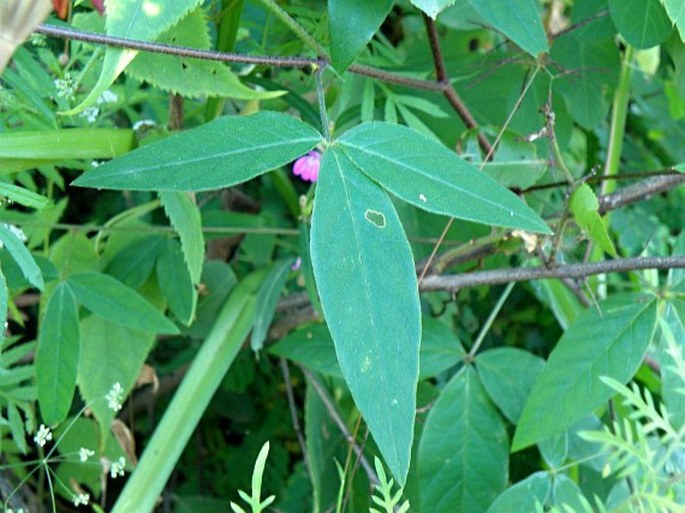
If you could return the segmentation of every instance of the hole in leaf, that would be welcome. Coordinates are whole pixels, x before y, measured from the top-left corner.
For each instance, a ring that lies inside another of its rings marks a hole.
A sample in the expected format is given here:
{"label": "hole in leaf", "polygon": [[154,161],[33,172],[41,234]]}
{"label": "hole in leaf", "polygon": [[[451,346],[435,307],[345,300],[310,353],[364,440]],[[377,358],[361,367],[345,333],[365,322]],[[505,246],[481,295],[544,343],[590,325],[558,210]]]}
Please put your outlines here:
{"label": "hole in leaf", "polygon": [[384,228],[386,224],[385,216],[380,212],[371,209],[367,209],[365,213],[365,217],[367,221],[368,221],[378,228]]}

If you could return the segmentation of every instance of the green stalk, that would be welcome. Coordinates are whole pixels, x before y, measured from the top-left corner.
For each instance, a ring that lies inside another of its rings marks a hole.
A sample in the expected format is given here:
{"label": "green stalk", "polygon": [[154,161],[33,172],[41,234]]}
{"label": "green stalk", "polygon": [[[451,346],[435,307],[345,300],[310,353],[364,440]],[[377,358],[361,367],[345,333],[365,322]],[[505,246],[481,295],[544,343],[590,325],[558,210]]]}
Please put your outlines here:
{"label": "green stalk", "polygon": [[146,448],[136,468],[115,504],[112,513],[150,513],[154,508],[157,499],[162,492],[180,456],[211,399],[236,356],[253,325],[255,313],[255,294],[264,276],[264,271],[258,271],[243,279],[232,292],[219,314],[211,330],[178,389]]}
{"label": "green stalk", "polygon": [[327,58],[328,54],[322,46],[292,17],[274,0],[258,0],[266,9],[272,13],[283,23],[307,46],[314,50],[320,58]]}
{"label": "green stalk", "polygon": [[[605,176],[613,176],[617,174],[619,169],[626,123],[628,106],[630,95],[630,84],[632,76],[632,65],[634,50],[631,46],[627,46],[623,58],[622,66],[618,85],[614,94],[610,132],[606,163],[604,173]],[[601,195],[612,193],[617,183],[613,180],[604,180],[601,189]]]}
{"label": "green stalk", "polygon": [[[225,52],[229,52],[234,49],[243,9],[244,0],[222,0],[222,6],[221,17],[217,29],[218,29],[216,50]],[[220,115],[223,109],[225,102],[225,98],[221,97],[209,97],[206,103],[206,118],[208,121],[214,119]]]}

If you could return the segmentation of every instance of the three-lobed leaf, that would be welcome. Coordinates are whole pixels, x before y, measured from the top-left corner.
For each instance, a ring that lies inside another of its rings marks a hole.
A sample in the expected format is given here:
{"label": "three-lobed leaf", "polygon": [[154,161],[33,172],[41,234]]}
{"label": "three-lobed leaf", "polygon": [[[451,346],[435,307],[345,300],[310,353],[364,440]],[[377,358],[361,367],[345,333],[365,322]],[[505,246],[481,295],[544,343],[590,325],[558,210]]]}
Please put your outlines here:
{"label": "three-lobed leaf", "polygon": [[333,337],[342,372],[355,400],[389,468],[400,483],[404,483],[409,466],[416,401],[416,389],[419,371],[418,358],[421,333],[418,291],[412,253],[397,214],[388,196],[361,172],[339,147],[331,147],[323,156],[317,187],[311,231],[311,258],[324,314]]}
{"label": "three-lobed leaf", "polygon": [[589,308],[573,323],[560,339],[535,383],[521,414],[512,446],[515,451],[521,449],[564,430],[599,406],[613,395],[613,391],[600,383],[600,376],[608,376],[623,383],[627,382],[637,370],[652,339],[656,324],[657,302],[651,297],[638,294],[626,294],[615,296],[600,303],[598,308]]}
{"label": "three-lobed leaf", "polygon": [[357,126],[344,134],[337,142],[344,152],[365,174],[401,199],[419,208],[436,213],[485,224],[543,233],[551,233],[546,224],[538,215],[511,192],[483,173],[479,171],[441,144],[410,128],[388,123],[372,122]]}
{"label": "three-lobed leaf", "polygon": [[75,181],[73,185],[102,188],[133,190],[179,191],[198,191],[228,187],[243,182],[290,162],[310,150],[323,139],[314,128],[290,116],[273,112],[261,112],[248,116],[225,116],[199,127],[175,134],[166,139],[143,147],[85,173]]}

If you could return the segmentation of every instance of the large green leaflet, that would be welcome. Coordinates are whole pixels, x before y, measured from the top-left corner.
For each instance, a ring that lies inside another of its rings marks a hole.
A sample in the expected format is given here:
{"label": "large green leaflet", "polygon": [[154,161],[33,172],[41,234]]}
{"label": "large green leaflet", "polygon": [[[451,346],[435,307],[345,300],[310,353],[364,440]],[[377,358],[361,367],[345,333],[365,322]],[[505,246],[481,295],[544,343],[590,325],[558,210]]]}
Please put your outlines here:
{"label": "large green leaflet", "polygon": [[473,9],[488,23],[494,28],[509,38],[518,46],[533,57],[548,51],[547,39],[541,17],[537,0],[468,0]]}
{"label": "large green leaflet", "polygon": [[595,308],[587,309],[566,331],[551,354],[536,382],[522,412],[512,446],[514,450],[521,449],[564,430],[609,399],[615,392],[600,383],[599,377],[608,376],[625,384],[637,370],[652,339],[656,324],[657,301],[652,297],[636,294],[624,294],[607,299],[599,304],[600,311]]}
{"label": "large green leaflet", "polygon": [[394,0],[367,0],[363,2],[356,0],[328,0],[331,44],[331,53],[333,65],[339,73],[343,72],[368,43],[380,26],[392,7]]}
{"label": "large green leaflet", "polygon": [[261,112],[250,116],[226,116],[201,126],[172,136],[134,151],[85,173],[75,181],[74,185],[112,189],[196,191],[228,187],[248,180],[258,175],[290,162],[310,150],[323,139],[312,127],[290,116],[273,112]]}
{"label": "large green leaflet", "polygon": [[44,280],[40,269],[33,256],[18,236],[5,225],[0,222],[0,241],[7,252],[10,254],[21,270],[24,276],[30,284],[42,290],[44,286]]}
{"label": "large green leaflet", "polygon": [[[165,90],[180,94],[185,97],[221,96],[245,100],[274,98],[282,95],[283,91],[256,91],[244,85],[225,63],[153,53],[140,53],[126,68],[126,74]],[[166,44],[203,49],[210,49],[210,37],[208,31],[207,18],[203,9],[198,8],[173,27],[158,37],[157,42]]]}
{"label": "large green leaflet", "polygon": [[368,176],[398,197],[419,208],[436,213],[476,222],[543,233],[551,233],[543,220],[517,197],[494,180],[467,163],[443,145],[410,128],[388,123],[372,122],[357,126],[344,134],[339,140],[339,144],[352,161]]}
{"label": "large green leaflet", "polygon": [[544,366],[544,362],[541,358],[521,349],[509,347],[502,347],[486,351],[476,357],[476,367],[482,384],[493,402],[510,422],[517,423],[526,400],[533,386],[535,380]]}
{"label": "large green leaflet", "polygon": [[362,413],[387,464],[398,481],[404,484],[409,466],[416,402],[416,389],[419,371],[418,359],[420,338],[419,298],[412,254],[398,217],[388,196],[374,183],[364,176],[343,151],[334,146],[325,153],[322,160],[312,223],[311,242],[311,257],[324,313],[334,340],[341,368],[357,405]]}
{"label": "large green leaflet", "polygon": [[74,297],[67,283],[61,282],[54,290],[48,301],[40,330],[36,358],[36,377],[39,403],[42,419],[49,425],[54,425],[63,421],[69,413],[76,385],[80,338],[78,307]]}
{"label": "large green leaflet", "polygon": [[[107,0],[106,35],[138,40],[153,41],[165,31],[177,23],[202,2],[199,0],[176,0],[172,1],[154,0]],[[136,56],[138,52],[134,50],[116,48],[108,45],[103,62],[102,71],[97,83],[86,99],[78,106],[63,114],[76,114],[95,102],[100,95],[106,90],[123,70]]]}
{"label": "large green leaflet", "polygon": [[116,414],[109,406],[105,397],[116,383],[120,383],[125,395],[133,388],[155,339],[153,333],[129,329],[96,316],[89,316],[81,322],[81,342],[80,361],[78,367],[78,378],[79,389],[83,399],[93,411],[100,425],[104,439],[110,431],[110,425]]}
{"label": "large green leaflet", "polygon": [[112,277],[101,273],[87,271],[74,274],[69,277],[67,282],[79,303],[100,317],[124,326],[153,333],[161,333],[174,334],[178,333],[178,328],[139,294]]}
{"label": "large green leaflet", "polygon": [[672,24],[660,0],[609,0],[608,4],[611,17],[617,29],[629,44],[638,49],[646,49],[658,45],[668,37],[672,29]]}
{"label": "large green leaflet", "polygon": [[508,473],[508,438],[504,422],[491,403],[472,366],[466,366],[448,383],[431,409],[425,424],[418,452],[418,465],[422,510],[437,513],[452,513],[456,511],[474,513],[485,512],[498,495],[505,489]]}
{"label": "large green leaflet", "polygon": [[495,500],[487,511],[487,513],[502,513],[525,512],[534,512],[536,504],[545,505],[552,489],[552,479],[548,472],[541,471],[533,474],[521,481],[508,488]]}

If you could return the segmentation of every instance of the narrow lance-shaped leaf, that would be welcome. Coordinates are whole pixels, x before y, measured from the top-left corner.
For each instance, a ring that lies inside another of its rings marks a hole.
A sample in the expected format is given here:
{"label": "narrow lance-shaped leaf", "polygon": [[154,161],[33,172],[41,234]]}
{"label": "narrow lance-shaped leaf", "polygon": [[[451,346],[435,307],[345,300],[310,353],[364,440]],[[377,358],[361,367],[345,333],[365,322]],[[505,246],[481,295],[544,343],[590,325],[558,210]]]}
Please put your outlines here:
{"label": "narrow lance-shaped leaf", "polygon": [[188,326],[193,320],[197,303],[197,291],[190,277],[188,269],[183,256],[180,244],[176,240],[167,239],[166,243],[157,259],[156,266],[156,273],[159,286],[168,303],[169,308],[179,321]]}
{"label": "narrow lance-shaped leaf", "polygon": [[625,384],[637,370],[651,341],[655,329],[657,304],[652,297],[636,294],[624,294],[599,303],[599,308],[589,308],[566,331],[551,354],[544,368],[537,379],[520,417],[512,448],[518,450],[564,430],[599,406],[613,395],[613,391],[599,382],[600,376],[608,376]]}
{"label": "narrow lance-shaped leaf", "polygon": [[159,194],[165,212],[171,223],[179,235],[183,252],[193,284],[199,284],[205,255],[205,245],[200,210],[192,197],[182,192],[164,191]]}
{"label": "narrow lance-shaped leaf", "polygon": [[400,483],[404,483],[408,471],[415,413],[420,327],[418,291],[411,250],[391,201],[377,185],[364,176],[339,148],[333,147],[324,154],[317,187],[311,233],[311,256],[324,314],[334,340],[342,372],[356,402],[389,468]]}
{"label": "narrow lance-shaped leaf", "polygon": [[368,0],[361,2],[354,0],[328,0],[331,43],[331,52],[333,64],[338,72],[342,73],[362,50],[370,40],[378,29],[392,7],[394,0]]}
{"label": "narrow lance-shaped leaf", "polygon": [[41,271],[32,255],[17,234],[8,228],[7,225],[0,223],[0,241],[5,248],[15,261],[21,270],[25,278],[34,286],[42,290],[44,286],[44,281]]}
{"label": "narrow lance-shaped leaf", "polygon": [[265,279],[260,288],[256,301],[256,316],[251,338],[251,347],[253,351],[258,351],[262,349],[265,340],[270,326],[273,319],[277,304],[287,280],[289,271],[293,261],[291,258],[275,264]]}
{"label": "narrow lance-shaped leaf", "polygon": [[68,284],[79,302],[92,312],[105,319],[121,325],[153,333],[177,334],[178,330],[174,324],[165,317],[138,293],[110,276],[95,272],[81,272],[71,275],[68,279]]}
{"label": "narrow lance-shaped leaf", "polygon": [[372,122],[360,125],[348,131],[339,139],[339,143],[345,153],[365,174],[401,199],[427,211],[485,224],[545,233],[551,233],[546,224],[538,215],[511,192],[500,185],[494,180],[466,162],[441,144],[410,128],[387,123]]}
{"label": "narrow lance-shaped leaf", "polygon": [[323,139],[312,127],[290,116],[273,112],[261,112],[250,116],[226,116],[191,130],[175,134],[164,140],[148,145],[102,165],[82,175],[73,183],[79,186],[127,190],[196,191],[223,188],[238,184],[290,162],[310,150]]}
{"label": "narrow lance-shaped leaf", "polygon": [[78,308],[76,301],[67,283],[61,282],[54,290],[48,301],[43,320],[40,327],[36,357],[36,370],[38,397],[42,418],[46,424],[53,425],[62,422],[68,415],[76,386],[79,355],[80,334]]}

